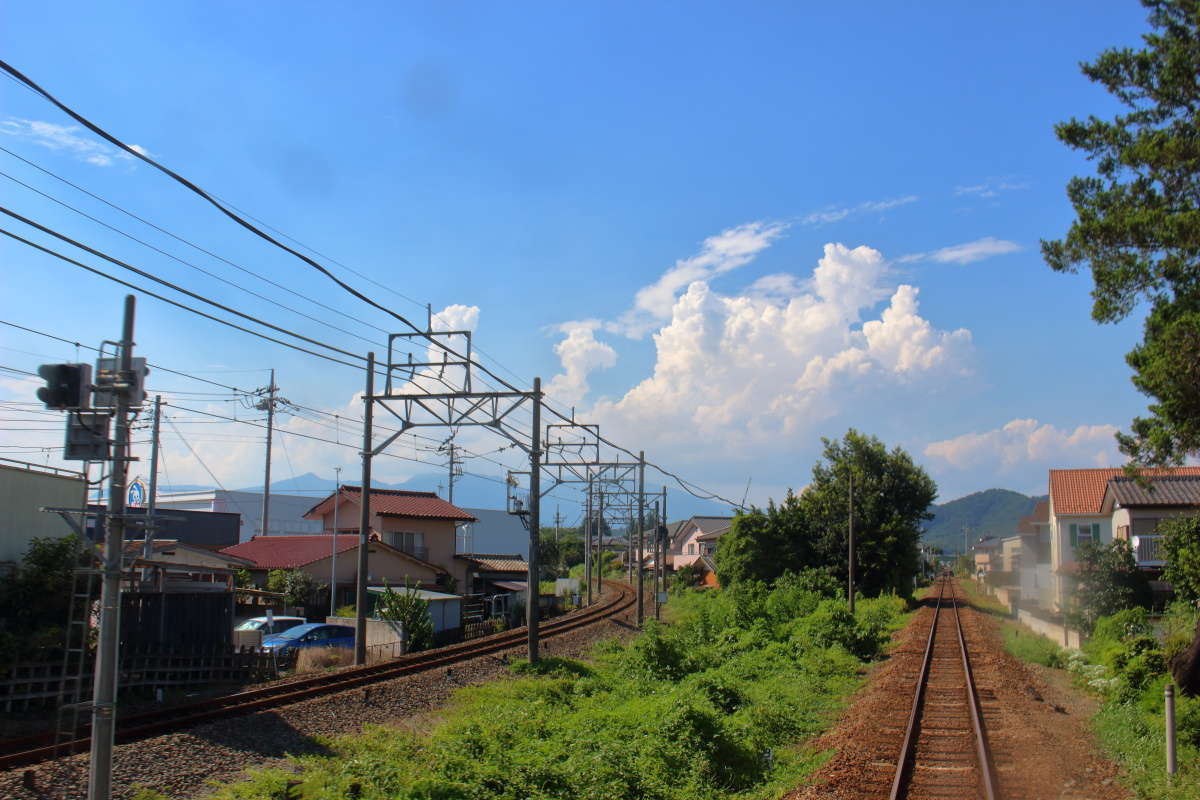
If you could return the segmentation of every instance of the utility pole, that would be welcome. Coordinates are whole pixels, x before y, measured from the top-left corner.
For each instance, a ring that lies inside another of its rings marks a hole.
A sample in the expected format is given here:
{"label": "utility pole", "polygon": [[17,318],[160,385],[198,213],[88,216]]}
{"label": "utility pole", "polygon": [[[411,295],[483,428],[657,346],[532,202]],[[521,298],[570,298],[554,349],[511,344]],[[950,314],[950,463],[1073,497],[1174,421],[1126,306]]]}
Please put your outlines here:
{"label": "utility pole", "polygon": [[592,589],[591,582],[592,560],[592,538],[593,532],[592,503],[592,477],[589,469],[587,490],[585,504],[583,548],[584,552],[584,568],[585,602],[587,607],[592,604]]}
{"label": "utility pole", "polygon": [[257,404],[255,408],[268,410],[265,467],[261,531],[263,536],[269,536],[269,515],[270,493],[271,458],[275,401],[275,371],[273,367],[270,371],[270,384],[267,389],[268,399]]}
{"label": "utility pole", "polygon": [[336,612],[336,593],[337,583],[336,558],[338,547],[338,518],[340,503],[340,478],[341,466],[335,466],[335,475],[334,517],[331,553],[330,616],[334,616]]}
{"label": "utility pole", "polygon": [[637,603],[637,621],[638,627],[642,626],[644,618],[644,590],[643,569],[644,561],[645,497],[644,492],[645,464],[644,451],[639,451],[638,468],[638,533],[636,559]]}
{"label": "utility pole", "polygon": [[597,598],[602,595],[603,559],[604,501],[604,492],[601,488],[598,493],[598,506],[596,538],[596,554],[593,560],[593,570],[595,574]]}
{"label": "utility pole", "polygon": [[848,606],[851,615],[855,610],[855,556],[853,490],[853,474],[852,467],[849,476],[848,509]]}
{"label": "utility pole", "polygon": [[[661,509],[661,520],[663,528],[661,529],[660,544],[661,559],[659,563],[659,568],[661,587],[659,591],[667,591],[666,582],[667,578],[666,563],[669,546],[669,529],[667,505],[667,488],[664,484],[662,488]],[[660,607],[656,604],[656,619],[660,618]]]}
{"label": "utility pole", "polygon": [[370,352],[367,359],[366,387],[363,428],[362,477],[356,583],[355,661],[355,665],[363,665],[366,661],[366,615],[368,559],[368,538],[370,522],[370,501],[373,421],[375,357],[374,352]]}
{"label": "utility pole", "polygon": [[[152,557],[153,545],[157,524],[155,519],[157,488],[157,473],[160,439],[161,395],[155,395],[152,429],[150,476],[149,491],[145,524],[145,532],[142,551],[142,558],[148,560]],[[147,581],[150,575],[151,569],[147,567],[142,570],[142,581]]]}
{"label": "utility pole", "polygon": [[555,526],[555,540],[556,546],[559,542],[560,530],[560,524],[561,520],[560,513],[560,507],[556,504],[555,520],[554,518]]}
{"label": "utility pole", "polygon": [[453,505],[454,499],[454,491],[455,479],[460,473],[458,470],[461,464],[460,460],[456,459],[456,447],[452,438],[448,444],[449,459],[448,470],[449,468],[448,483],[448,502]]}
{"label": "utility pole", "polygon": [[532,403],[532,432],[530,454],[529,540],[527,622],[527,633],[528,658],[531,665],[539,663],[538,636],[540,585],[539,547],[540,543],[540,502],[541,442],[541,409],[542,397],[540,377],[534,377]]}
{"label": "utility pole", "polygon": [[125,527],[126,474],[129,457],[129,425],[130,397],[138,379],[134,376],[132,358],[135,305],[134,295],[126,295],[118,371],[112,390],[116,400],[115,426],[104,554],[101,566],[102,573],[98,643],[94,679],[88,800],[109,800],[111,792],[112,751],[114,740],[119,647],[121,564]]}

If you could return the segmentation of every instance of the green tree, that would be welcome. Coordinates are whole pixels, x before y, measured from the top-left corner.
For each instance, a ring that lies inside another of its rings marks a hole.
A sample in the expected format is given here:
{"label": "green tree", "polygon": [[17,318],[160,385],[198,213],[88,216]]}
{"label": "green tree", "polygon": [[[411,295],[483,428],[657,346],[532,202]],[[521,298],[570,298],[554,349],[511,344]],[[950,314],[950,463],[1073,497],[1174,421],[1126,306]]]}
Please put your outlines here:
{"label": "green tree", "polygon": [[1116,540],[1106,545],[1088,542],[1082,544],[1076,549],[1077,575],[1078,582],[1074,596],[1072,609],[1068,614],[1069,621],[1086,633],[1090,633],[1098,619],[1126,609],[1149,606],[1151,599],[1149,584],[1145,575],[1137,565],[1128,541]]}
{"label": "green tree", "polygon": [[900,446],[888,451],[880,439],[851,430],[840,440],[823,439],[823,458],[814,466],[811,482],[800,496],[799,514],[813,531],[816,562],[842,576],[847,574],[848,559],[849,499],[853,495],[853,516],[856,550],[856,588],[869,597],[891,590],[908,597],[920,569],[919,542],[923,522],[933,517],[927,510],[937,495],[936,484]]}
{"label": "green tree", "polygon": [[1200,0],[1144,0],[1154,32],[1144,35],[1145,49],[1108,48],[1093,62],[1081,65],[1086,77],[1104,86],[1126,109],[1108,122],[1091,115],[1087,120],[1072,119],[1055,127],[1059,140],[1095,161],[1097,176],[1071,178],[1066,190],[1078,216],[1063,240],[1041,242],[1043,256],[1053,270],[1073,273],[1089,265],[1094,280],[1092,317],[1103,324],[1126,318],[1141,301],[1150,302],[1142,342],[1127,355],[1135,386],[1152,399],[1148,416],[1134,419],[1130,433],[1117,435],[1122,450],[1139,464],[1179,464],[1187,455],[1200,453],[1200,79]]}
{"label": "green tree", "polygon": [[19,566],[0,582],[0,644],[0,663],[33,655],[36,650],[63,646],[63,627],[66,623],[79,544],[78,537],[72,534],[61,538],[47,537],[33,539]]}
{"label": "green tree", "polygon": [[314,607],[319,604],[322,594],[326,588],[326,584],[322,583],[309,574],[298,569],[277,569],[268,571],[266,585],[267,591],[278,592],[285,595],[285,603],[290,606]]}
{"label": "green tree", "polygon": [[812,547],[811,529],[801,507],[800,499],[789,490],[784,502],[777,507],[772,501],[766,510],[755,509],[735,515],[729,531],[719,539],[714,557],[718,579],[723,586],[733,586],[742,582],[754,580],[770,583],[787,571],[798,571],[814,563],[815,557]]}
{"label": "green tree", "polygon": [[433,644],[433,626],[428,600],[421,598],[413,587],[406,586],[397,591],[388,586],[385,581],[384,592],[377,598],[376,613],[380,619],[402,626],[407,640],[408,652],[414,652],[430,648]]}
{"label": "green tree", "polygon": [[1164,552],[1166,564],[1163,575],[1164,580],[1171,584],[1179,598],[1194,603],[1200,601],[1200,517],[1180,517],[1160,522],[1159,531],[1165,536],[1161,541]]}

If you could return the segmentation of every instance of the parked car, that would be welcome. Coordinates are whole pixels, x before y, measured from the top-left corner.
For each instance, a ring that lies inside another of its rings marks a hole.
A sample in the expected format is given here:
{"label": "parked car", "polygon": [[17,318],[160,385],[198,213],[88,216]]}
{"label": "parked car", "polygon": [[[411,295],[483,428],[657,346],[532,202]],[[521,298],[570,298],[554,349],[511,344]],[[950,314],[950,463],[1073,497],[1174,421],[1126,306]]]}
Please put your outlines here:
{"label": "parked car", "polygon": [[353,647],[355,632],[354,627],[316,623],[310,623],[294,627],[282,633],[264,637],[263,647],[280,655],[301,648],[316,647]]}
{"label": "parked car", "polygon": [[234,628],[235,631],[259,631],[265,637],[284,632],[296,626],[306,624],[306,619],[302,617],[290,616],[274,616],[270,618],[264,616],[249,619],[241,623]]}

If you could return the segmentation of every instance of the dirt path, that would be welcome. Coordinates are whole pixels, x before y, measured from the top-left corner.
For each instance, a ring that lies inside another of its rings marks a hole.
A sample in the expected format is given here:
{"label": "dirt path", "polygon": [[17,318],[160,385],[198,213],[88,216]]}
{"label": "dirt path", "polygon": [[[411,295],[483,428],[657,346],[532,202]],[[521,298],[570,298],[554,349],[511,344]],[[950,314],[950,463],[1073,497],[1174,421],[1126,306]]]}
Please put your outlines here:
{"label": "dirt path", "polygon": [[[1050,685],[1033,668],[1008,654],[1002,645],[997,617],[974,608],[963,608],[961,613],[987,733],[999,775],[1000,795],[1005,800],[1123,800],[1132,796],[1117,782],[1119,767],[1099,754],[1099,747],[1087,725],[1088,702],[1061,685]],[[786,800],[876,800],[887,797],[904,733],[933,611],[928,607],[918,611],[908,626],[900,632],[890,658],[879,666],[836,727],[815,743],[817,747],[836,751],[832,759],[812,777],[810,784],[788,795]]]}

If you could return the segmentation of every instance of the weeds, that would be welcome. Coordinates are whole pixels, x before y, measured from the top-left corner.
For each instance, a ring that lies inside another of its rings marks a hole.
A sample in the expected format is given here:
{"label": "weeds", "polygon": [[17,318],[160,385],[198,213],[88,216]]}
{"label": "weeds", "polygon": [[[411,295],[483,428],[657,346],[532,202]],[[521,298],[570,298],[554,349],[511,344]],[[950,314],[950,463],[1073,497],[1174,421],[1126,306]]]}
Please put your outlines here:
{"label": "weeds", "polygon": [[[729,591],[688,592],[673,599],[669,625],[648,621],[644,633],[628,644],[609,643],[595,649],[592,663],[545,657],[535,668],[523,661],[513,665],[514,680],[461,689],[455,694],[441,724],[428,737],[377,729],[327,742],[333,756],[296,758],[303,783],[297,789],[306,800],[340,800],[355,785],[362,800],[405,798],[481,800],[525,800],[529,798],[688,800],[703,798],[763,798],[777,796],[782,787],[795,785],[825,758],[802,744],[829,724],[832,712],[858,683],[862,659],[875,658],[904,617],[905,601],[892,597],[860,601],[854,616],[815,586],[784,580],[773,591],[762,584]],[[265,770],[244,783],[216,789],[219,800],[267,800],[298,775],[293,771]]]}

